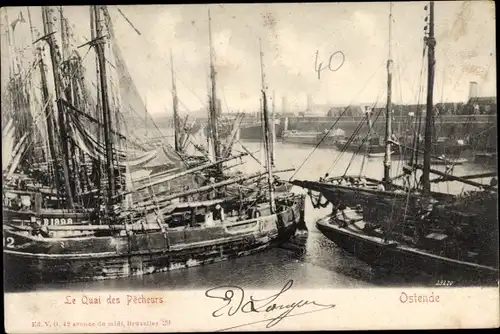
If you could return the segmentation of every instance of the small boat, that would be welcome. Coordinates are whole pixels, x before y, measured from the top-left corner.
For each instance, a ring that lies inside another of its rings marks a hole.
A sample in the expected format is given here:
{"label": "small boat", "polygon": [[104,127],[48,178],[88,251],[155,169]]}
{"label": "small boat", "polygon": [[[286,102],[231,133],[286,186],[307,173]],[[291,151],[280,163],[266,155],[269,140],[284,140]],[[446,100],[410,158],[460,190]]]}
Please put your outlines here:
{"label": "small boat", "polygon": [[497,153],[485,152],[479,152],[475,154],[474,161],[476,163],[486,165],[493,166],[498,164]]}
{"label": "small boat", "polygon": [[321,147],[332,147],[336,146],[336,142],[342,138],[343,138],[345,134],[343,130],[339,129],[332,131],[326,129],[321,132],[310,132],[291,130],[284,130],[282,136],[282,142],[288,144],[311,145]]}
{"label": "small boat", "polygon": [[[369,153],[368,156],[370,158],[377,158],[384,157],[385,153]],[[391,155],[395,152],[393,151],[392,150]]]}
{"label": "small boat", "polygon": [[385,234],[379,229],[370,228],[368,223],[364,221],[362,215],[357,220],[347,216],[360,216],[356,210],[348,208],[344,211],[322,218],[316,224],[317,228],[327,237],[341,247],[365,262],[378,268],[383,268],[390,272],[394,272],[398,269],[404,270],[406,274],[417,274],[424,270],[428,273],[438,277],[452,273],[454,278],[480,280],[485,282],[498,279],[499,270],[493,264],[483,265],[475,262],[475,258],[479,255],[475,252],[464,250],[463,260],[455,259],[445,252],[450,248],[441,246],[447,244],[450,238],[447,234],[436,232],[430,233],[424,236],[422,242],[435,247],[422,248],[421,246],[416,246],[409,242],[396,241],[387,239]]}
{"label": "small boat", "polygon": [[443,165],[450,166],[461,165],[469,162],[469,159],[465,158],[450,159],[445,157],[441,157],[440,159],[432,159],[431,162],[432,165]]}

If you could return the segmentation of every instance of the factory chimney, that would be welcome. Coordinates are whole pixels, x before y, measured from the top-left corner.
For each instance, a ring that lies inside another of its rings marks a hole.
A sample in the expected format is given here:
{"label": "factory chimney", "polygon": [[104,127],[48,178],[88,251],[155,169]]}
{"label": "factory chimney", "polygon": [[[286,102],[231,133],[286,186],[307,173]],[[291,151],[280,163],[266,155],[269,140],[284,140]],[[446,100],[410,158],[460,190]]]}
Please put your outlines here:
{"label": "factory chimney", "polygon": [[219,117],[220,117],[220,116],[222,112],[222,106],[221,101],[218,97],[216,100],[216,107],[215,105],[216,109],[215,108],[216,112],[216,116]]}
{"label": "factory chimney", "polygon": [[283,95],[282,98],[282,113],[286,113],[289,112],[287,103],[287,99],[285,95]]}
{"label": "factory chimney", "polygon": [[307,96],[307,111],[310,112],[312,111],[312,105],[313,103],[312,96],[313,95],[309,94]]}
{"label": "factory chimney", "polygon": [[469,87],[469,97],[468,101],[471,101],[471,99],[474,99],[478,97],[478,83],[476,82],[470,82]]}

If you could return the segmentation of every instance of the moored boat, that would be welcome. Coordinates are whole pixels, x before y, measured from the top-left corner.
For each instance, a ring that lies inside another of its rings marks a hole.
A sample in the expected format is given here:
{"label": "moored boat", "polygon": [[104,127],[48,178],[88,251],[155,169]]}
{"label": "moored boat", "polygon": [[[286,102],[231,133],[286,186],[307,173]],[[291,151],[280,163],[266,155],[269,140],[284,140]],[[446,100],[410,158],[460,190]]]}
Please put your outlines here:
{"label": "moored boat", "polygon": [[319,220],[316,224],[317,228],[327,237],[345,250],[372,266],[391,272],[403,271],[407,275],[418,275],[424,272],[435,277],[451,277],[459,282],[470,281],[479,281],[489,283],[497,281],[499,272],[493,261],[489,265],[479,264],[474,261],[478,254],[472,251],[463,250],[462,258],[458,259],[445,253],[448,247],[443,247],[449,240],[449,236],[441,233],[430,233],[423,238],[425,243],[435,246],[424,248],[420,245],[416,246],[410,242],[400,242],[392,240],[388,241],[382,231],[369,228],[369,224],[363,220],[362,215],[359,219],[352,218],[346,220],[345,216],[352,214],[360,216],[355,210],[346,208],[345,212],[340,212],[334,215],[327,216]]}
{"label": "moored boat", "polygon": [[[214,218],[212,213],[203,206],[198,207],[203,211],[200,222],[198,217],[194,217],[194,224],[190,220],[180,219],[181,224],[171,228],[165,223],[152,224],[147,228],[140,222],[118,226],[97,225],[76,227],[72,225],[71,230],[100,232],[100,236],[86,236],[45,238],[31,235],[29,231],[22,231],[11,228],[4,229],[4,268],[5,278],[16,281],[42,282],[51,282],[107,279],[158,272],[211,263],[264,250],[289,239],[303,223],[304,215],[304,196],[298,195],[284,199],[277,199],[278,212],[271,214],[269,205],[258,205],[243,216],[238,215]],[[173,215],[164,219],[173,225]],[[59,227],[60,232],[66,228]]]}

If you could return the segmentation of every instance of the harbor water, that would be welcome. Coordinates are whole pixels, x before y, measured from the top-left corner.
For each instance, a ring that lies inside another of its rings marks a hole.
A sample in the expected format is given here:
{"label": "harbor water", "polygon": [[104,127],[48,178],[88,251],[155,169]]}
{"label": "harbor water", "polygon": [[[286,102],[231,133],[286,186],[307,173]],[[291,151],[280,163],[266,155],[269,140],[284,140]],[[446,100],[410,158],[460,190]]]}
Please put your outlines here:
{"label": "harbor water", "polygon": [[[306,224],[310,232],[305,236],[298,236],[283,246],[255,254],[208,265],[176,270],[169,272],[111,280],[43,285],[43,291],[64,289],[83,290],[202,289],[229,284],[249,288],[265,288],[280,289],[288,280],[293,279],[295,288],[353,288],[407,285],[433,286],[439,278],[435,277],[407,277],[402,274],[392,274],[387,277],[340,249],[317,230],[315,226],[316,221],[330,212],[331,208],[315,209],[307,198],[305,213]],[[316,180],[327,173],[331,176],[343,175],[348,167],[348,175],[359,175],[361,167],[364,166],[364,175],[381,179],[383,172],[383,158],[365,158],[348,153],[341,154],[338,150],[331,148],[317,148],[277,143],[275,153],[276,169],[296,168],[295,172],[288,172],[278,175],[282,179],[305,179]],[[255,159],[248,156],[243,159],[245,163],[236,167],[247,173],[255,172],[264,168],[255,160],[260,160],[262,150],[259,142],[242,142],[246,149],[254,155]],[[433,185],[435,189],[443,192],[460,193],[474,188],[458,182],[448,182]],[[470,163],[454,166],[454,175],[477,174],[491,169]],[[34,291],[38,286],[6,286],[4,291]],[[395,159],[392,163],[392,175],[400,174],[403,163]],[[240,144],[235,144],[233,154],[244,151]],[[446,166],[435,166],[434,168],[445,171]],[[487,184],[490,179],[477,180]],[[459,285],[467,285],[466,282],[455,282]],[[304,189],[293,189],[297,192],[304,192]]]}

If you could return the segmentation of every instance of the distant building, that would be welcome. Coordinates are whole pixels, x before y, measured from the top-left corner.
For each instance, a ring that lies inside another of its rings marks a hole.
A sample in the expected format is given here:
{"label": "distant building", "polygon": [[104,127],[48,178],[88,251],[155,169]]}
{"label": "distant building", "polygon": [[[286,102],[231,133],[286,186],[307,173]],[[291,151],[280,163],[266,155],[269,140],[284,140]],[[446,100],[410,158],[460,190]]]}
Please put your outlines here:
{"label": "distant building", "polygon": [[446,103],[437,103],[435,106],[436,110],[436,114],[437,113],[441,115],[454,115],[461,114],[463,109],[464,109],[464,103],[461,102],[457,103],[452,102]]}
{"label": "distant building", "polygon": [[497,114],[497,101],[496,97],[471,97],[464,108],[463,114],[473,114],[488,115],[492,115]]}
{"label": "distant building", "polygon": [[327,115],[327,116],[332,117],[337,117],[341,115],[350,117],[363,116],[364,116],[364,111],[362,107],[357,105],[356,106],[338,107],[332,107],[328,110]]}

